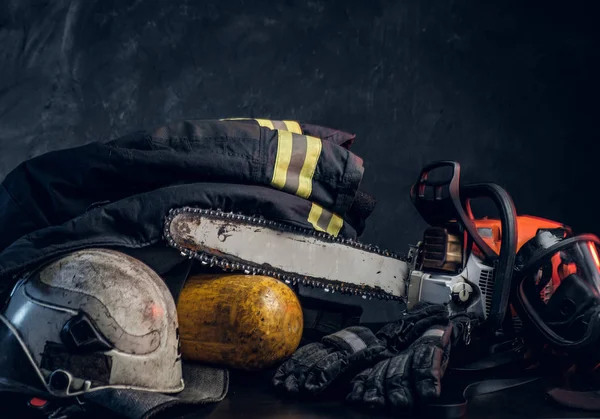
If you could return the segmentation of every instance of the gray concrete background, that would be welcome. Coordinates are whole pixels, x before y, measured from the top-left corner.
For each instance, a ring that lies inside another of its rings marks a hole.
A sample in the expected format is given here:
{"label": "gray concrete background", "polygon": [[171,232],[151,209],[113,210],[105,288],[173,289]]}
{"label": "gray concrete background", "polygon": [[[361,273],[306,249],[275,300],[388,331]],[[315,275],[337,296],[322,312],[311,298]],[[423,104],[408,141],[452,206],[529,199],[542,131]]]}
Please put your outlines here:
{"label": "gray concrete background", "polygon": [[138,129],[157,126],[178,119],[241,116],[297,119],[357,133],[354,151],[365,160],[366,172],[363,187],[379,200],[362,240],[401,251],[420,238],[425,225],[409,202],[407,190],[424,164],[437,159],[455,159],[461,162],[465,181],[495,181],[510,190],[520,213],[530,213],[566,222],[577,230],[600,233],[597,211],[596,159],[600,53],[594,10],[582,3],[519,2],[437,1],[224,1],[99,0],[73,1],[8,0],[0,4],[0,180],[21,161],[48,151],[116,137]]}

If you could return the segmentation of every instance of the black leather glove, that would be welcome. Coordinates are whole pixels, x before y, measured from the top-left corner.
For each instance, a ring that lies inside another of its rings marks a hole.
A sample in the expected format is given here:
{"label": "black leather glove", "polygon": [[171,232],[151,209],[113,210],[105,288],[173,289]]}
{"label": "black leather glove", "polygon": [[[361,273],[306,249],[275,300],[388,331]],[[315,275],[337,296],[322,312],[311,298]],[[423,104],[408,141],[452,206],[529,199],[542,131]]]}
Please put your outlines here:
{"label": "black leather glove", "polygon": [[461,315],[449,321],[446,325],[436,324],[429,327],[401,353],[359,373],[351,382],[352,388],[346,399],[348,403],[362,407],[378,410],[386,409],[396,413],[405,411],[413,407],[417,404],[423,405],[435,400],[441,394],[441,382],[446,370],[453,345],[463,344],[470,331],[471,317],[466,315]]}
{"label": "black leather glove", "polygon": [[447,307],[428,303],[420,303],[411,310],[404,313],[401,319],[385,326],[375,334],[366,327],[354,326],[326,336],[319,342],[308,344],[297,350],[294,355],[279,367],[273,379],[273,385],[277,390],[292,394],[307,394],[314,395],[321,394],[335,383],[340,384],[348,384],[354,375],[366,368],[371,367],[380,361],[394,356],[419,337],[433,324],[448,324]]}
{"label": "black leather glove", "polygon": [[295,352],[293,356],[279,367],[273,379],[273,385],[278,390],[293,394],[307,394],[316,395],[322,393],[345,377],[348,383],[352,377],[361,370],[393,355],[388,351],[384,341],[378,339],[369,328],[358,326],[353,326],[323,337],[321,342],[311,343],[302,347]]}
{"label": "black leather glove", "polygon": [[449,323],[448,310],[445,305],[423,302],[419,302],[411,309],[403,313],[400,319],[383,327],[377,332],[376,336],[385,341],[388,348],[396,353],[403,351],[433,325],[445,325]]}
{"label": "black leather glove", "polygon": [[415,402],[425,403],[440,395],[441,389],[441,380],[444,375],[449,355],[452,324],[445,326],[434,326],[429,329],[408,348],[395,357],[385,360],[357,375],[352,381],[352,389],[346,399],[349,403],[379,410],[388,409],[395,412],[406,410],[414,406]]}

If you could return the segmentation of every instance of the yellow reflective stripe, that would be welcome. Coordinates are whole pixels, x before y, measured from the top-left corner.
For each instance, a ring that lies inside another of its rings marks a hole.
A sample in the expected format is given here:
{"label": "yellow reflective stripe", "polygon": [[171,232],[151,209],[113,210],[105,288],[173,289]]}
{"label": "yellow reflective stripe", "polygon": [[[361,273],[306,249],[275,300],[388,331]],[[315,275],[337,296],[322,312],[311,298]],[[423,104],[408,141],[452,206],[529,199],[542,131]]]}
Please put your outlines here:
{"label": "yellow reflective stripe", "polygon": [[318,224],[318,222],[322,214],[323,208],[313,203],[310,210],[308,218],[308,221],[316,230],[324,232],[327,230],[321,228]]}
{"label": "yellow reflective stripe", "polygon": [[292,151],[292,133],[287,131],[281,131],[277,130],[277,152],[273,175],[271,183],[275,188],[283,189],[286,183],[288,167],[291,159]]}
{"label": "yellow reflective stripe", "polygon": [[255,119],[255,121],[257,121],[260,126],[269,128],[273,130],[274,128],[272,121],[265,119]]}
{"label": "yellow reflective stripe", "polygon": [[337,236],[341,230],[343,223],[343,219],[338,215],[326,210],[320,206],[314,203],[312,203],[308,218],[308,222],[318,231],[326,232],[333,236]]}
{"label": "yellow reflective stripe", "polygon": [[318,163],[322,148],[322,143],[319,138],[292,133],[288,131],[276,130],[277,134],[277,151],[272,182],[273,186],[306,199],[310,197],[312,190],[314,174]]}
{"label": "yellow reflective stripe", "polygon": [[320,139],[312,136],[305,136],[306,140],[306,156],[299,177],[297,195],[306,199],[312,194],[312,183],[314,174],[320,155],[322,148],[322,143]]}
{"label": "yellow reflective stripe", "polygon": [[322,140],[316,137],[302,135],[299,123],[295,121],[277,121],[265,119],[237,118],[229,118],[225,120],[254,120],[262,127],[268,128],[277,132],[277,152],[271,185],[278,188],[306,199],[312,194],[313,178],[322,150]]}
{"label": "yellow reflective stripe", "polygon": [[[269,128],[273,130],[276,129],[284,129],[290,132],[298,134],[302,134],[301,126],[297,121],[287,120],[280,121],[276,120],[249,118],[222,118],[218,121],[245,121],[253,120],[257,122],[260,126]],[[281,127],[275,127],[275,124],[279,125]]]}
{"label": "yellow reflective stripe", "polygon": [[332,214],[332,216],[331,220],[328,225],[327,229],[327,233],[328,233],[333,236],[337,236],[339,233],[343,225],[343,219],[339,216],[335,214]]}
{"label": "yellow reflective stripe", "polygon": [[281,122],[283,122],[287,128],[288,131],[298,134],[302,134],[302,131],[299,123],[295,121],[291,121],[285,120]]}

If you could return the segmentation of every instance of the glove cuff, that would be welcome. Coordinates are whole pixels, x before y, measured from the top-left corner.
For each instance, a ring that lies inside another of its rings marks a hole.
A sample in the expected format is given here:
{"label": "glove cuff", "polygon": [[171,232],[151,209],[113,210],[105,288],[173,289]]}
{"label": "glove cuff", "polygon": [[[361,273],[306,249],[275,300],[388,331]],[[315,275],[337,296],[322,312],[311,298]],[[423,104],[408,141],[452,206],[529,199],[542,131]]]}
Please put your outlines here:
{"label": "glove cuff", "polygon": [[414,345],[421,344],[425,342],[435,342],[442,347],[446,346],[450,343],[453,329],[453,323],[449,323],[446,325],[433,325],[422,334],[419,338],[415,340]]}
{"label": "glove cuff", "polygon": [[380,343],[380,342],[371,330],[365,327],[357,326],[347,328],[326,336],[322,338],[322,342],[330,345],[341,351],[351,354],[358,352],[372,346]]}

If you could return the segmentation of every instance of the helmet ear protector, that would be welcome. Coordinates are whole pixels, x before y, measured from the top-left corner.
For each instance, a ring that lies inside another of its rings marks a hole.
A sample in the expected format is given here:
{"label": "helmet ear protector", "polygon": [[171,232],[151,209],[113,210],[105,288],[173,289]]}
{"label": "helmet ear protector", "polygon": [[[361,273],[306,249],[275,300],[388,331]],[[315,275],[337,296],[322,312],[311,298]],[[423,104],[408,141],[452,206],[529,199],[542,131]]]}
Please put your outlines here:
{"label": "helmet ear protector", "polygon": [[517,264],[513,280],[516,308],[523,320],[532,325],[553,346],[566,351],[579,352],[592,350],[597,351],[597,347],[600,342],[600,260],[598,256],[599,238],[592,234],[584,234],[567,238],[558,232],[542,230],[524,245],[517,256]]}

